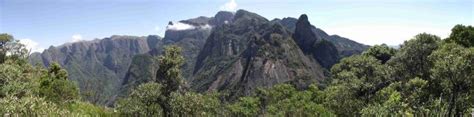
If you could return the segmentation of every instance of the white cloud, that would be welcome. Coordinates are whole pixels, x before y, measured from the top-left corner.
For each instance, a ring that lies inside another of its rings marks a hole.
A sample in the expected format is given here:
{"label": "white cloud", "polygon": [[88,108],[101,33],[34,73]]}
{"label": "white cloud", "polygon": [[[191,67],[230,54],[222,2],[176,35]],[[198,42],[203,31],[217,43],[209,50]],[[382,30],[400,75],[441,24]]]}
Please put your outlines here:
{"label": "white cloud", "polygon": [[73,36],[72,34],[72,40],[69,42],[78,42],[83,40],[82,35],[78,34],[74,34]]}
{"label": "white cloud", "polygon": [[155,26],[154,29],[154,31],[156,31],[158,35],[163,36],[165,34],[165,30],[162,28],[158,26]]}
{"label": "white cloud", "polygon": [[230,0],[230,1],[221,6],[220,9],[226,11],[236,11],[238,6],[236,2],[234,1],[236,0]]}
{"label": "white cloud", "polygon": [[154,30],[159,32],[160,30],[161,32],[161,28],[159,26],[155,26]]}
{"label": "white cloud", "polygon": [[26,47],[26,49],[30,50],[32,52],[41,52],[45,49],[41,47],[40,47],[38,43],[30,39],[20,39],[19,43],[20,41],[20,43],[25,45]]}
{"label": "white cloud", "polygon": [[189,30],[197,28],[193,26],[185,23],[177,22],[173,22],[173,24],[171,25],[169,25],[165,28],[168,30],[173,30],[177,31],[182,30]]}
{"label": "white cloud", "polygon": [[198,28],[205,29],[212,29],[212,26],[208,24],[201,26]]}

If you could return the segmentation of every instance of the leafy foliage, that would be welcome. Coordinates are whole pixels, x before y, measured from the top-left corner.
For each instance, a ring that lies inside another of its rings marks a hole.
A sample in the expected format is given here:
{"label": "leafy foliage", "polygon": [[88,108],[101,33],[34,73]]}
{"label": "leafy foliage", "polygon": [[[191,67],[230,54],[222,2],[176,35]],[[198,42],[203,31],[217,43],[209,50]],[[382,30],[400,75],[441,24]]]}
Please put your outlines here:
{"label": "leafy foliage", "polygon": [[77,86],[73,83],[68,81],[67,78],[67,71],[64,71],[66,70],[60,68],[59,64],[55,63],[53,63],[50,68],[47,74],[46,74],[41,78],[40,83],[39,95],[44,97],[49,100],[57,103],[70,102],[79,99],[79,92]]}
{"label": "leafy foliage", "polygon": [[295,89],[295,87],[289,84],[283,84],[279,85],[276,85],[273,87],[265,89],[259,89],[255,97],[242,97],[236,102],[228,106],[229,109],[232,115],[239,116],[254,116],[258,115],[279,116],[329,116],[333,114],[321,104],[323,96],[321,91],[314,85],[311,85],[309,89],[304,91],[300,91]]}
{"label": "leafy foliage", "polygon": [[119,100],[117,107],[117,108],[121,113],[122,114],[132,116],[132,115],[139,116],[137,115],[150,116],[155,116],[162,115],[162,109],[159,103],[158,104],[160,97],[161,99],[162,95],[161,88],[162,90],[163,86],[157,83],[151,82],[150,83],[146,83],[141,85],[134,90],[132,92],[128,98],[121,100]]}
{"label": "leafy foliage", "polygon": [[[135,88],[127,98],[119,100],[116,106],[117,113],[111,111],[107,108],[97,106],[80,100],[78,87],[68,79],[68,73],[57,64],[51,64],[49,69],[31,66],[26,61],[24,45],[18,43],[9,34],[0,34],[0,49],[2,56],[0,66],[0,114],[6,116],[159,116],[336,116],[467,116],[474,105],[474,48],[471,43],[472,37],[472,26],[457,25],[448,39],[442,41],[438,36],[424,33],[417,35],[411,40],[406,41],[398,51],[390,48],[386,45],[376,45],[362,54],[345,58],[331,68],[331,83],[322,90],[314,84],[304,88],[297,88],[291,84],[280,84],[265,88],[261,87],[251,95],[240,97],[235,101],[223,99],[224,95],[217,93],[198,93],[187,90],[187,86],[181,75],[181,67],[184,62],[180,48],[176,46],[170,46],[166,48],[162,57],[158,59],[159,68],[156,73],[156,78]],[[276,40],[279,35],[273,35]]]}
{"label": "leafy foliage", "polygon": [[0,37],[1,41],[10,41],[2,44],[5,44],[7,49],[1,48],[2,54],[6,53],[0,64],[0,115],[5,116],[79,116],[88,115],[92,116],[101,115],[105,116],[114,114],[103,107],[99,107],[83,102],[79,102],[79,97],[77,87],[75,84],[69,81],[67,73],[64,69],[60,68],[58,64],[53,64],[49,70],[39,67],[34,67],[27,63],[27,55],[28,53],[24,46],[7,34],[2,34]]}
{"label": "leafy foliage", "polygon": [[370,56],[358,55],[342,59],[340,63],[336,64],[331,70],[333,77],[333,81],[331,85],[328,89],[327,95],[327,99],[331,101],[326,101],[326,105],[335,110],[337,114],[346,115],[352,115],[357,114],[360,109],[369,104],[374,100],[375,93],[383,88],[389,84],[391,80],[389,77],[389,68],[374,57]]}
{"label": "leafy foliage", "polygon": [[50,102],[43,98],[33,97],[29,96],[21,98],[18,98],[13,96],[10,96],[0,99],[0,105],[2,105],[0,108],[0,114],[4,115],[13,116],[36,116],[40,115],[45,116],[51,116],[53,115],[58,116],[71,114],[70,112],[59,107],[59,106],[54,103]]}
{"label": "leafy foliage", "polygon": [[164,54],[159,59],[159,68],[157,72],[156,81],[156,82],[160,83],[164,86],[163,90],[163,94],[168,97],[169,96],[170,96],[172,92],[179,90],[182,86],[184,82],[181,73],[180,68],[183,64],[184,63],[184,59],[181,54],[181,48],[177,46],[173,45],[172,46],[166,47],[165,50]]}
{"label": "leafy foliage", "polygon": [[432,66],[432,62],[427,58],[431,53],[438,48],[438,45],[441,39],[437,36],[425,33],[422,33],[417,35],[412,39],[404,42],[399,51],[395,55],[388,63],[397,69],[394,69],[396,73],[394,74],[397,79],[404,79],[418,77],[425,79],[429,78],[430,74],[430,69]]}
{"label": "leafy foliage", "polygon": [[396,50],[392,48],[387,46],[386,44],[381,44],[383,45],[377,45],[373,46],[367,50],[363,53],[365,55],[372,56],[376,58],[382,62],[383,64],[387,62],[396,52]]}
{"label": "leafy foliage", "polygon": [[159,99],[159,103],[161,107],[163,110],[163,114],[166,116],[171,116],[173,111],[170,102],[170,97],[172,93],[181,90],[183,85],[184,85],[184,82],[182,78],[182,74],[180,69],[183,63],[184,63],[184,59],[180,52],[182,52],[181,48],[175,45],[170,45],[172,46],[165,47],[164,55],[159,58],[159,68],[156,75],[156,82],[157,82],[163,85],[162,91],[162,95]]}
{"label": "leafy foliage", "polygon": [[315,85],[311,85],[309,90],[303,91],[298,91],[292,86],[288,84],[283,84],[281,85],[277,85],[269,89],[260,91],[259,96],[265,109],[267,109],[269,115],[276,116],[327,116],[333,114],[322,105],[320,100],[322,96],[320,91]]}
{"label": "leafy foliage", "polygon": [[453,28],[452,28],[450,36],[447,40],[447,41],[452,42],[454,42],[465,47],[474,47],[474,27],[472,26],[457,25]]}
{"label": "leafy foliage", "polygon": [[[474,70],[472,66],[474,63],[474,48],[467,48],[468,41],[472,39],[469,35],[471,28],[470,26],[466,27],[461,25],[457,25],[448,39],[443,41],[438,37],[434,35],[424,33],[416,35],[413,39],[405,42],[398,51],[390,50],[386,45],[376,46],[372,47],[361,55],[352,56],[344,59],[338,64],[335,65],[331,70],[333,80],[331,84],[325,91],[326,98],[324,104],[339,115],[348,116],[357,115],[370,116],[465,116],[470,113],[473,103],[472,78]],[[374,60],[373,56],[382,62],[386,61],[388,64],[382,64]]]}
{"label": "leafy foliage", "polygon": [[13,36],[10,35],[5,33],[1,33],[3,34],[0,34],[0,65],[2,62],[3,64],[6,58],[6,54],[7,50],[6,45],[7,43],[12,41],[13,40]]}
{"label": "leafy foliage", "polygon": [[435,51],[429,58],[434,61],[434,65],[431,70],[433,80],[440,82],[440,85],[443,90],[443,94],[446,94],[449,99],[445,99],[449,102],[448,111],[448,116],[453,116],[451,115],[459,116],[470,108],[474,103],[472,98],[473,94],[470,94],[474,83],[474,48],[465,48],[459,45],[453,43],[449,43],[441,46],[441,48]]}
{"label": "leafy foliage", "polygon": [[174,115],[183,116],[215,116],[219,115],[223,111],[222,106],[217,94],[213,93],[207,94],[202,94],[191,92],[180,93],[174,92],[176,93],[172,93],[170,102],[173,110]]}
{"label": "leafy foliage", "polygon": [[258,98],[254,97],[241,97],[238,102],[235,103],[228,106],[229,109],[231,113],[237,116],[247,116],[245,117],[253,116],[257,116],[260,111],[260,103]]}
{"label": "leafy foliage", "polygon": [[14,39],[14,37],[8,34],[4,33],[0,34],[0,64],[8,60],[6,59],[11,59],[17,61],[17,60],[21,60],[25,61],[25,58],[27,58],[29,53],[29,51],[24,47],[26,46],[22,44],[18,42],[20,41]]}
{"label": "leafy foliage", "polygon": [[[173,45],[165,48],[164,54],[158,60],[159,64],[159,68],[156,74],[156,79],[152,82],[140,85],[136,90],[132,91],[130,97],[119,101],[118,107],[121,112],[126,115],[133,115],[154,116],[161,115],[168,116],[175,115],[172,103],[173,102],[172,93],[180,93],[183,88],[184,82],[182,78],[180,68],[184,62],[184,59],[181,54],[181,48],[177,46]],[[176,99],[173,101],[182,101]],[[181,97],[180,95],[175,98]],[[183,96],[185,97],[189,95]]]}

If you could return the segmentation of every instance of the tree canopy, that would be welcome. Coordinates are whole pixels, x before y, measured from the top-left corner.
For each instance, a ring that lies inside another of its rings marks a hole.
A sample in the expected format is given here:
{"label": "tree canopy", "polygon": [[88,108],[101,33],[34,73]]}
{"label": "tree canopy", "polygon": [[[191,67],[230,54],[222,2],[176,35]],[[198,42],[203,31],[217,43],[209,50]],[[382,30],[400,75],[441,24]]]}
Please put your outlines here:
{"label": "tree canopy", "polygon": [[[186,81],[182,77],[181,69],[184,62],[181,48],[174,45],[166,47],[164,53],[157,59],[158,67],[155,77],[133,89],[127,97],[120,97],[114,107],[101,107],[81,100],[80,91],[76,83],[69,78],[68,72],[57,63],[50,64],[48,68],[28,64],[28,49],[8,34],[0,34],[0,115],[9,116],[150,116],[291,116],[468,116],[472,111],[474,104],[474,33],[472,26],[456,25],[447,40],[431,34],[421,33],[403,43],[400,49],[393,49],[384,44],[373,46],[361,54],[344,58],[332,67],[326,84],[315,84],[302,88],[296,88],[291,82],[265,87],[260,87],[249,95],[239,97],[235,100],[228,100],[224,97],[230,95],[225,92],[195,92],[188,88]],[[326,87],[317,87],[322,85]]]}
{"label": "tree canopy", "polygon": [[69,80],[66,70],[62,69],[59,64],[53,63],[49,69],[28,64],[28,52],[24,45],[20,43],[11,36],[7,34],[0,34],[0,49],[1,53],[0,72],[0,115],[5,116],[66,116],[89,115],[101,115],[99,116],[113,115],[113,113],[103,107],[100,107],[83,102],[80,102],[79,91],[75,83]]}

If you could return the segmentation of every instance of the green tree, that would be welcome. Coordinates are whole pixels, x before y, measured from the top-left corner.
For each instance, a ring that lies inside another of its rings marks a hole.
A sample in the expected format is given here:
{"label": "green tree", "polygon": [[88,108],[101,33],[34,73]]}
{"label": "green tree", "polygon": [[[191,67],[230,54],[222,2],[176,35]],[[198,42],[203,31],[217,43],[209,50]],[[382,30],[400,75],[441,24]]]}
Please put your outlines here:
{"label": "green tree", "polygon": [[414,78],[407,82],[395,82],[391,84],[383,89],[377,92],[375,98],[374,103],[371,104],[364,108],[361,112],[363,116],[380,116],[397,115],[401,116],[417,114],[419,115],[424,113],[429,112],[428,104],[422,103],[425,98],[422,98],[424,91],[423,89],[427,86],[427,81],[419,78]]}
{"label": "green tree", "polygon": [[163,114],[166,116],[171,116],[172,112],[172,109],[170,103],[170,97],[172,92],[174,92],[182,90],[184,83],[182,79],[182,74],[180,69],[184,62],[184,58],[181,54],[182,51],[181,48],[175,45],[165,47],[165,50],[164,55],[159,58],[159,69],[158,69],[155,81],[163,85],[162,91],[162,95],[160,98],[160,103],[161,107],[163,110]]}
{"label": "green tree", "polygon": [[402,115],[405,113],[403,109],[404,109],[403,105],[402,97],[400,93],[391,87],[387,87],[378,92],[377,95],[380,98],[385,98],[380,102],[371,104],[362,109],[361,112],[362,116],[381,116],[398,115]]}
{"label": "green tree", "polygon": [[103,115],[105,116],[113,114],[111,112],[101,107],[78,101],[78,90],[75,84],[67,80],[68,76],[66,70],[60,68],[59,64],[53,64],[49,70],[45,69],[42,67],[34,67],[28,63],[28,52],[23,44],[20,43],[11,36],[6,34],[0,34],[0,50],[3,56],[0,66],[0,115],[3,116],[83,116],[87,115],[92,116]]}
{"label": "green tree", "polygon": [[257,116],[260,111],[260,102],[259,98],[255,97],[240,97],[238,101],[230,105],[228,105],[230,112],[236,116],[243,116],[248,117],[253,116]]}
{"label": "green tree", "polygon": [[0,101],[0,115],[9,116],[60,116],[73,115],[72,113],[65,109],[60,108],[59,106],[54,103],[47,101],[46,99],[32,96],[28,96],[20,98],[19,98],[12,96],[7,96],[9,97],[1,98]]}
{"label": "green tree", "polygon": [[29,51],[24,47],[26,46],[22,44],[17,40],[15,40],[13,36],[9,35],[10,34],[2,33],[4,34],[0,34],[0,64],[5,62],[8,58],[11,58],[13,60],[25,63],[27,63],[26,58],[28,57],[29,53]]}
{"label": "green tree", "polygon": [[3,48],[6,43],[12,41],[13,40],[13,36],[10,35],[5,33],[1,33],[3,34],[0,34],[0,48]]}
{"label": "green tree", "polygon": [[450,35],[447,39],[448,42],[454,42],[461,45],[465,47],[474,47],[474,27],[471,26],[457,25],[450,31],[452,31]]}
{"label": "green tree", "polygon": [[430,76],[431,74],[430,70],[433,66],[433,61],[427,57],[438,48],[441,41],[441,39],[437,36],[425,33],[422,33],[417,35],[412,39],[404,42],[401,47],[395,55],[386,63],[391,67],[393,72],[391,76],[397,81],[401,81],[404,83],[408,82],[411,78],[419,78],[428,81],[428,83],[423,92],[427,92],[422,95],[423,100],[419,100],[419,103],[427,103],[435,98],[440,96],[442,88],[439,86],[439,82],[434,80],[430,80]]}
{"label": "green tree", "polygon": [[24,96],[28,96],[33,94],[35,91],[34,89],[36,85],[35,80],[36,76],[41,76],[41,72],[39,72],[39,70],[32,67],[28,64],[19,64],[15,62],[12,61],[14,60],[8,60],[4,63],[0,65],[0,98],[8,96],[14,96],[20,98]]}
{"label": "green tree", "polygon": [[13,36],[10,35],[5,33],[1,33],[3,34],[0,34],[0,65],[2,62],[3,64],[6,58],[6,54],[7,52],[6,45],[7,43],[12,41],[13,40]]}
{"label": "green tree", "polygon": [[381,44],[383,45],[377,45],[373,46],[367,50],[363,52],[363,56],[364,55],[372,56],[376,58],[382,62],[382,64],[384,64],[389,60],[390,60],[392,56],[396,53],[396,50],[392,48],[387,46],[386,44]]}
{"label": "green tree", "polygon": [[320,101],[322,96],[316,86],[311,84],[310,89],[302,91],[298,91],[295,87],[289,84],[280,84],[268,89],[260,89],[257,94],[261,100],[262,108],[271,116],[327,116],[333,114],[323,107]]}
{"label": "green tree", "polygon": [[336,114],[341,115],[355,115],[365,106],[371,103],[376,92],[382,89],[390,84],[392,80],[389,76],[390,76],[389,67],[388,67],[372,56],[356,55],[354,56],[348,57],[341,60],[341,62],[333,66],[331,70],[333,81],[330,86],[325,92],[327,96],[326,99],[325,105],[334,110]]}
{"label": "green tree", "polygon": [[426,89],[428,85],[429,80],[424,80],[420,78],[413,78],[407,82],[402,82],[394,84],[401,94],[402,98],[403,96],[403,101],[406,105],[407,110],[414,112],[412,113],[419,112],[426,112],[428,108],[427,107],[429,103],[424,103],[430,101],[424,101],[430,99],[423,96],[430,92],[426,92]]}
{"label": "green tree", "polygon": [[162,85],[154,82],[150,82],[148,83],[142,84],[132,91],[128,98],[122,99],[118,101],[117,108],[121,114],[131,116],[157,116],[162,115],[162,109],[159,103],[162,93],[161,91],[163,87]]}
{"label": "green tree", "polygon": [[425,33],[422,33],[417,35],[412,39],[404,42],[399,51],[395,55],[388,63],[393,67],[395,72],[396,78],[400,80],[404,79],[408,81],[407,77],[408,78],[413,78],[417,77],[421,78],[425,80],[429,78],[430,74],[429,70],[432,66],[432,62],[428,60],[428,56],[435,50],[438,48],[438,43],[440,42],[440,38],[437,36]]}
{"label": "green tree", "polygon": [[216,116],[220,114],[219,112],[222,112],[221,106],[222,106],[217,94],[216,93],[202,94],[191,92],[185,92],[183,93],[173,92],[170,98],[170,104],[172,108],[173,112],[174,115],[181,116]]}
{"label": "green tree", "polygon": [[452,43],[448,43],[442,45],[440,49],[437,50],[431,55],[428,57],[434,62],[434,66],[431,70],[433,80],[439,81],[441,86],[443,90],[443,94],[446,94],[448,98],[448,116],[459,116],[464,113],[467,112],[469,107],[472,107],[473,103],[472,101],[473,95],[469,93],[472,91],[474,78],[474,48],[465,48],[459,45]]}
{"label": "green tree", "polygon": [[364,101],[360,99],[358,99],[358,94],[356,93],[358,90],[350,86],[340,85],[331,85],[331,86],[324,90],[325,98],[323,105],[328,108],[332,110],[336,115],[345,116],[351,116],[358,115],[358,113],[361,109],[365,107],[366,105]]}
{"label": "green tree", "polygon": [[373,57],[371,56],[365,56],[358,55],[349,57],[342,60],[331,69],[331,72],[333,75],[334,85],[344,85],[349,86],[358,90],[357,94],[366,102],[369,102],[374,93],[379,90],[383,88],[389,84],[391,80],[389,76],[390,75],[389,68]]}
{"label": "green tree", "polygon": [[46,73],[41,77],[39,91],[39,95],[49,100],[57,103],[70,102],[74,101],[80,98],[79,95],[78,87],[72,82],[67,79],[68,75],[67,76],[67,71],[61,68],[59,64],[55,63],[52,63],[50,67],[48,72]]}
{"label": "green tree", "polygon": [[[190,105],[181,105],[181,103],[189,103],[186,101],[193,101],[196,99],[188,99],[195,97],[202,97],[201,94],[188,93],[186,94],[183,90],[184,83],[182,79],[180,68],[184,62],[184,59],[181,54],[181,48],[177,46],[173,45],[165,47],[164,55],[159,57],[158,61],[159,65],[159,69],[157,71],[156,78],[151,82],[144,84],[139,85],[136,89],[132,91],[128,98],[121,99],[118,104],[118,109],[122,114],[127,115],[132,115],[137,116],[141,115],[146,116],[155,116],[159,115],[168,116],[172,116],[175,114],[187,113],[190,112],[179,107],[186,106],[192,106]],[[175,113],[174,109],[179,109]]]}

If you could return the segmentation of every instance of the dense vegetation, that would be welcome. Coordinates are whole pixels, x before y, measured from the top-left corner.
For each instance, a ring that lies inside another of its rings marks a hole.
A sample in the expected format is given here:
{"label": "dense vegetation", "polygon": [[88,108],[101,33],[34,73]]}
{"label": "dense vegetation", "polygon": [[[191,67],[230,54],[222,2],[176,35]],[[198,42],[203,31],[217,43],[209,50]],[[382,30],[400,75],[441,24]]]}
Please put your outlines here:
{"label": "dense vegetation", "polygon": [[29,65],[27,58],[29,53],[27,49],[10,35],[6,34],[0,34],[0,115],[9,116],[60,116],[67,115],[71,116],[78,115],[107,115],[113,113],[109,109],[98,107],[86,102],[81,101],[78,88],[76,84],[69,81],[67,71],[61,68],[58,64],[54,63],[49,68],[45,68]]}
{"label": "dense vegetation", "polygon": [[[170,94],[162,93],[170,90],[161,86],[159,82],[147,83],[134,90],[131,97],[121,103],[130,107],[144,107],[131,109],[124,106],[119,106],[124,114],[141,115],[193,115],[197,116],[220,115],[247,116],[267,115],[274,116],[326,116],[337,115],[344,116],[363,115],[367,116],[376,115],[409,115],[430,116],[435,115],[456,116],[469,114],[474,101],[472,91],[474,76],[474,46],[465,43],[473,40],[474,30],[471,26],[458,25],[453,28],[450,37],[444,40],[434,35],[424,33],[417,35],[412,39],[405,42],[399,50],[393,49],[384,44],[373,46],[362,54],[349,57],[343,59],[331,69],[331,83],[326,87],[319,87],[312,85],[306,90],[298,90],[290,84],[277,85],[271,88],[260,88],[253,96],[243,97],[234,102],[228,102],[220,98],[219,94],[214,93],[204,94],[199,94],[183,90],[174,90],[169,102],[172,110],[162,109],[170,107],[160,106],[163,101],[152,101]],[[175,83],[180,82],[179,78],[166,81]],[[148,108],[153,108],[153,113],[147,113]],[[140,94],[150,94],[146,96],[137,96]],[[179,57],[171,60],[181,60]],[[132,106],[131,102],[138,105]],[[177,66],[181,62],[175,62]],[[139,106],[148,104],[147,106]]]}
{"label": "dense vegetation", "polygon": [[290,84],[281,84],[266,88],[259,88],[252,96],[242,97],[235,101],[229,101],[224,98],[226,94],[216,92],[198,93],[191,90],[182,76],[181,67],[185,61],[182,55],[180,46],[166,46],[164,53],[158,60],[159,68],[154,79],[135,88],[128,97],[119,100],[113,109],[96,106],[82,100],[76,84],[69,81],[67,72],[56,63],[47,68],[33,66],[27,63],[28,51],[9,34],[0,34],[0,114],[18,116],[59,115],[91,115],[156,116],[254,116],[262,115],[271,116],[385,116],[393,115],[404,116],[460,116],[470,114],[474,104],[474,27],[458,25],[453,28],[450,36],[446,39],[441,39],[437,36],[424,33],[418,34],[414,38],[404,42],[398,50],[383,44],[373,46],[362,54],[344,58],[330,69],[331,75],[329,83],[324,85],[316,84],[302,90],[296,88]]}

